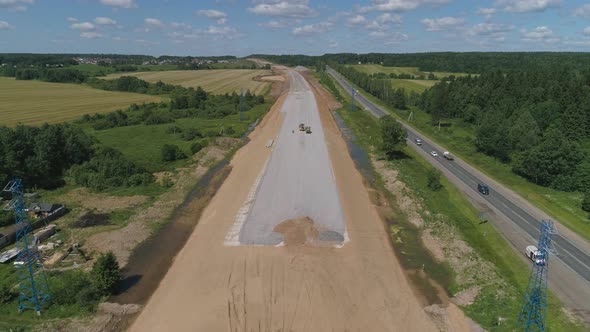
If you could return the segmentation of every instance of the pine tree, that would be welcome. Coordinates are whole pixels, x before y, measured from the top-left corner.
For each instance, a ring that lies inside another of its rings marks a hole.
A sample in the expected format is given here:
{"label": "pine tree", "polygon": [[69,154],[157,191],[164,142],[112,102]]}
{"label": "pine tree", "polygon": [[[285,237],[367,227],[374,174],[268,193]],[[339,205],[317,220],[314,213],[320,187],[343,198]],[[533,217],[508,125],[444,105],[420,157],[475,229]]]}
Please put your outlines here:
{"label": "pine tree", "polygon": [[110,295],[117,291],[121,276],[119,269],[119,265],[116,258],[112,252],[108,252],[105,254],[101,254],[93,266],[91,273],[91,277],[92,283],[96,289],[104,295]]}

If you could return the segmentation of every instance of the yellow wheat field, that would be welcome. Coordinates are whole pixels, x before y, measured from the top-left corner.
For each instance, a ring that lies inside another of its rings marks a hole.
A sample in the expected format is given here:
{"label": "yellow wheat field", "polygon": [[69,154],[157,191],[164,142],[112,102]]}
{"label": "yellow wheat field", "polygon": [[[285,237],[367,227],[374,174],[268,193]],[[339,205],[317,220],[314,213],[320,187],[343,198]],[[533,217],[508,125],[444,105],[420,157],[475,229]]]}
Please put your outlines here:
{"label": "yellow wheat field", "polygon": [[220,69],[216,70],[194,70],[172,71],[126,73],[111,74],[106,78],[117,78],[123,76],[134,76],[152,83],[159,81],[170,84],[179,85],[186,87],[196,87],[200,86],[205,90],[214,94],[221,94],[235,92],[239,92],[240,89],[249,90],[256,94],[260,94],[264,93],[270,83],[255,81],[254,77],[261,75],[268,75],[272,73],[268,70],[232,69]]}
{"label": "yellow wheat field", "polygon": [[161,97],[130,93],[104,91],[81,85],[43,82],[37,81],[19,81],[12,78],[0,77],[0,125],[14,126],[20,123],[27,125],[40,125],[44,123],[59,123],[74,120],[85,114],[103,113],[125,108],[134,103],[140,104],[146,102],[161,102]]}

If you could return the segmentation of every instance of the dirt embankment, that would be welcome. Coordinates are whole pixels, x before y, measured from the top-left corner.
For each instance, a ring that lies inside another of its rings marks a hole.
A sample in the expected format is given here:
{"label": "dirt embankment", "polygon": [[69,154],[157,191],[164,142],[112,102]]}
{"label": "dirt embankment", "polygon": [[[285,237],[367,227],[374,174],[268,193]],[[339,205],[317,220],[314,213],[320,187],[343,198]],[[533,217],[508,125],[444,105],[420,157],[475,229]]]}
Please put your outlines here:
{"label": "dirt embankment", "polygon": [[[86,240],[85,249],[102,252],[112,251],[118,259],[120,266],[124,268],[134,248],[140,243],[145,240],[158,225],[164,223],[171,214],[182,202],[188,191],[193,187],[197,180],[203,176],[211,165],[223,159],[226,153],[238,144],[237,139],[229,143],[227,138],[220,138],[214,144],[205,148],[194,156],[196,163],[186,168],[178,169],[176,176],[169,176],[173,184],[171,189],[165,193],[152,205],[133,216],[125,227],[111,231],[94,234]],[[129,198],[117,203],[125,202]]]}
{"label": "dirt embankment", "polygon": [[300,225],[286,224],[284,232],[293,232],[294,245],[289,244],[282,247],[227,247],[223,245],[225,237],[270,153],[265,143],[276,136],[281,124],[280,101],[250,136],[251,142],[238,151],[232,160],[232,171],[204,212],[197,226],[160,285],[131,328],[132,331],[217,331],[221,330],[240,331],[437,331],[436,326],[419,304],[390,246],[388,237],[358,173],[329,111],[327,100],[317,96],[322,122],[350,239],[341,249],[301,245],[315,233],[308,222],[300,221]]}
{"label": "dirt embankment", "polygon": [[[424,310],[431,318],[440,331],[468,331],[476,326],[454,303],[458,305],[470,304],[480,289],[470,288],[455,301],[455,299],[448,299],[444,290],[439,288],[438,294],[442,299],[442,304],[425,305]],[[428,214],[416,199],[409,188],[397,178],[397,171],[386,166],[384,162],[372,158],[371,162],[384,181],[387,189],[395,195],[399,209],[408,217],[408,221],[418,227],[424,227],[424,223],[420,212]],[[422,239],[427,247],[439,261],[445,260],[445,255],[451,250],[447,248],[465,248],[457,243],[465,245],[454,233],[449,242],[443,244],[438,237],[433,237],[428,228]],[[319,101],[323,101],[328,109],[334,110],[342,106],[323,88],[316,78],[309,74],[304,75],[314,88]],[[373,189],[368,189],[372,203],[383,219],[387,215],[391,215],[391,208],[384,197],[378,192]],[[420,290],[413,291],[420,297]],[[432,285],[436,288],[441,287],[437,285]],[[424,273],[422,270],[415,273]],[[420,301],[425,304],[428,301]],[[455,254],[460,255],[461,252]]]}

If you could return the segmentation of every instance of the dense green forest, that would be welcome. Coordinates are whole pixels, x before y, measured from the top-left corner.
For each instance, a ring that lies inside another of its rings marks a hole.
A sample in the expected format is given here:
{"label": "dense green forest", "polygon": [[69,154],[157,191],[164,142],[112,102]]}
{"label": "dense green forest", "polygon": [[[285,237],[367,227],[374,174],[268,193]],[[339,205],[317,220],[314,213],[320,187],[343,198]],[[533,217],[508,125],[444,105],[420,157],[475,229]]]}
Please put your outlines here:
{"label": "dense green forest", "polygon": [[293,55],[267,55],[259,54],[250,56],[266,59],[273,62],[290,66],[314,66],[319,67],[324,65],[368,63],[381,64],[385,66],[406,67],[417,67],[422,71],[439,71],[473,73],[480,73],[497,70],[509,71],[516,70],[543,68],[555,66],[566,66],[573,69],[583,69],[590,66],[590,53],[558,52],[469,52],[465,53],[445,52],[434,52],[432,53],[406,53],[402,54],[382,53],[354,54],[356,53],[326,54],[319,56]]}
{"label": "dense green forest", "polygon": [[349,66],[333,66],[342,74],[351,81],[394,108],[403,109],[407,103],[420,108],[430,114],[433,126],[448,119],[460,119],[473,128],[476,146],[478,150],[511,165],[513,171],[534,183],[565,191],[586,191],[590,186],[590,158],[583,148],[590,140],[590,71],[580,71],[561,66],[544,67],[539,69],[487,72],[478,76],[454,77],[446,82],[439,83],[427,90],[418,98],[414,95],[405,95],[399,91],[394,91],[386,80],[362,73]]}
{"label": "dense green forest", "polygon": [[49,188],[63,185],[63,176],[66,170],[73,165],[89,160],[93,154],[94,139],[79,129],[66,124],[46,125],[39,127],[18,126],[14,128],[0,127],[0,184],[4,184],[10,179],[14,177],[22,178],[28,187],[44,187]]}
{"label": "dense green forest", "polygon": [[558,66],[541,69],[486,73],[476,77],[462,77],[448,83],[440,83],[423,93],[419,106],[430,114],[434,124],[441,119],[459,118],[475,127],[476,146],[481,151],[511,165],[514,172],[523,176],[535,183],[564,191],[587,190],[590,186],[590,158],[581,147],[590,139],[590,70],[582,73]]}

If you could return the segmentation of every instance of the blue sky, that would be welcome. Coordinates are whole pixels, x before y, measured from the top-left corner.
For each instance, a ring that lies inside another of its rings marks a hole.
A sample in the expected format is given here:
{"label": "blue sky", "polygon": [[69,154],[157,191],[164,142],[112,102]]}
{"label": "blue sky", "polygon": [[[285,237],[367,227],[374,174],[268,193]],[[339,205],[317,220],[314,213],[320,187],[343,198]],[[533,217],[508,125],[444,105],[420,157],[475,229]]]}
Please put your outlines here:
{"label": "blue sky", "polygon": [[242,56],[254,53],[288,54],[299,53],[316,55],[326,53],[349,52],[361,53],[374,52],[481,51],[590,51],[590,2],[557,0],[499,0],[477,1],[455,0],[229,0],[194,1],[182,0],[0,0],[0,52],[75,53],[110,53],[168,55],[233,55]]}

